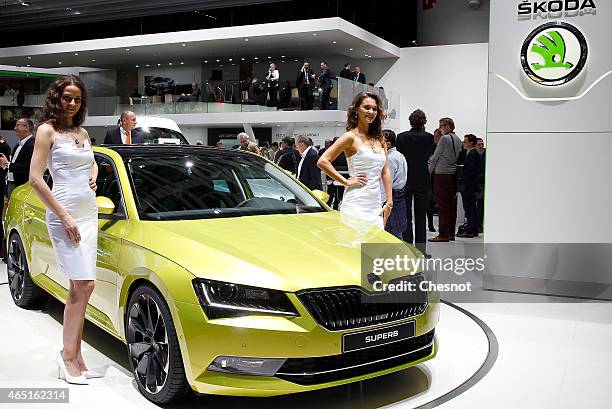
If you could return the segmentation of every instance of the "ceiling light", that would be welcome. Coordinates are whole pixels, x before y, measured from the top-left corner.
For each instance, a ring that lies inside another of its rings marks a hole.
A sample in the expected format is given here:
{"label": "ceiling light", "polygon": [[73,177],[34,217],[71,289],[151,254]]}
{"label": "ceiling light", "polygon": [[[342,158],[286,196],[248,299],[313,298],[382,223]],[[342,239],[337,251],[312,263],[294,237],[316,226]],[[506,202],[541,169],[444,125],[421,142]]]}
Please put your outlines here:
{"label": "ceiling light", "polygon": [[30,6],[30,2],[21,0],[19,0],[19,4],[22,6]]}
{"label": "ceiling light", "polygon": [[270,59],[273,57],[269,56],[266,58]]}
{"label": "ceiling light", "polygon": [[349,48],[349,51],[353,51],[353,48]]}
{"label": "ceiling light", "polygon": [[26,64],[27,68],[28,67],[32,66],[30,64]]}
{"label": "ceiling light", "polygon": [[27,56],[27,59],[30,60],[33,58],[31,56]]}
{"label": "ceiling light", "polygon": [[136,68],[139,68],[139,65],[135,65]]}
{"label": "ceiling light", "polygon": [[317,36],[317,33],[314,33],[311,35],[316,36]]}
{"label": "ceiling light", "polygon": [[208,60],[204,60],[204,63],[208,63]]}
{"label": "ceiling light", "polygon": [[233,63],[232,62],[232,66],[235,66],[237,64]]}
{"label": "ceiling light", "polygon": [[130,48],[125,48],[125,51],[130,51]]}
{"label": "ceiling light", "polygon": [[241,61],[245,61],[245,58],[243,57],[242,56]]}
{"label": "ceiling light", "polygon": [[294,59],[294,62],[297,62],[298,60],[299,59]]}
{"label": "ceiling light", "polygon": [[244,41],[247,42],[250,40],[248,38],[244,38]]}
{"label": "ceiling light", "polygon": [[146,67],[150,67],[150,64],[146,64]]}
{"label": "ceiling light", "polygon": [[95,59],[91,59],[91,62],[96,62],[96,60]]}
{"label": "ceiling light", "polygon": [[216,62],[220,62],[220,60],[218,59],[216,59]]}
{"label": "ceiling light", "polygon": [[337,44],[337,41],[332,41],[333,44]]}
{"label": "ceiling light", "polygon": [[234,60],[231,58],[229,58],[228,61],[231,62]]}
{"label": "ceiling light", "polygon": [[285,55],[282,55],[281,58],[285,58]]}
{"label": "ceiling light", "polygon": [[74,55],[77,56],[80,54],[77,52],[75,52]]}
{"label": "ceiling light", "polygon": [[181,46],[185,47],[186,45],[186,43],[182,43]]}
{"label": "ceiling light", "polygon": [[223,64],[220,64],[219,67],[223,67]]}
{"label": "ceiling light", "polygon": [[182,61],[181,60],[180,65],[184,65],[184,62]]}
{"label": "ceiling light", "polygon": [[285,60],[282,60],[281,63],[285,63]]}
{"label": "ceiling light", "polygon": [[171,66],[174,64],[171,62],[169,62],[168,65]]}
{"label": "ceiling light", "polygon": [[157,66],[161,66],[161,63],[158,63]]}
{"label": "ceiling light", "polygon": [[258,57],[254,57],[255,60],[258,60]]}
{"label": "ceiling light", "polygon": [[368,57],[368,54],[364,54],[365,57]]}

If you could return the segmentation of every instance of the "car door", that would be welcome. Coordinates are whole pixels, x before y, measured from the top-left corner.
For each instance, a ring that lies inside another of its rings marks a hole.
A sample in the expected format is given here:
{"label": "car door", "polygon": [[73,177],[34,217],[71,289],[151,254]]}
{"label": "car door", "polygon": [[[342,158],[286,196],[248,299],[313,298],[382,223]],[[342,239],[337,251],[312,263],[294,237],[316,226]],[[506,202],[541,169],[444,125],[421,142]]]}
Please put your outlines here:
{"label": "car door", "polygon": [[111,158],[105,155],[96,153],[95,158],[98,167],[97,188],[96,195],[106,197],[113,201],[115,208],[114,214],[108,215],[99,214],[98,248],[97,255],[97,277],[96,286],[92,295],[92,305],[105,316],[100,317],[100,322],[116,333],[119,323],[117,279],[117,261],[120,255],[121,247],[121,238],[127,226],[127,215],[121,187],[115,164]]}

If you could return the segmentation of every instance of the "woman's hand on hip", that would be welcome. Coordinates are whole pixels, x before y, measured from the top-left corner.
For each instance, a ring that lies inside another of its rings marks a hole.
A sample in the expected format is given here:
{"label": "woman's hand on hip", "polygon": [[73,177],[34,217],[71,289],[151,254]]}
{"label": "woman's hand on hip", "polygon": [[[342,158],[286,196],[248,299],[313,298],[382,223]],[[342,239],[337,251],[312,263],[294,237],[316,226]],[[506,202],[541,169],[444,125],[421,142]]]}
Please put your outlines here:
{"label": "woman's hand on hip", "polygon": [[367,178],[365,172],[358,172],[356,175],[348,179],[347,182],[346,187],[349,188],[357,187],[361,187],[365,186],[367,182]]}
{"label": "woman's hand on hip", "polygon": [[386,203],[381,209],[380,213],[383,217],[383,225],[386,225],[392,211],[393,205],[388,203]]}
{"label": "woman's hand on hip", "polygon": [[68,214],[61,218],[61,222],[64,229],[70,241],[74,242],[75,244],[79,244],[81,240],[80,232],[76,223],[72,217]]}

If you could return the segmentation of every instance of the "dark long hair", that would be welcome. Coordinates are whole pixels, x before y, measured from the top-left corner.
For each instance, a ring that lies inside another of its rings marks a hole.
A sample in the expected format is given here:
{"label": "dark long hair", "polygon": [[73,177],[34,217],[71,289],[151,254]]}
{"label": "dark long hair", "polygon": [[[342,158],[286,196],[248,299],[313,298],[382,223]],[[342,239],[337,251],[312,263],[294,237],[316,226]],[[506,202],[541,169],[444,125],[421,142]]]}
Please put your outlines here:
{"label": "dark long hair", "polygon": [[87,91],[84,83],[77,75],[65,75],[57,78],[48,88],[45,101],[42,121],[51,124],[56,131],[65,131],[68,127],[66,123],[66,115],[61,102],[62,95],[66,87],[72,85],[78,87],[82,93],[82,100],[80,108],[73,117],[73,126],[78,127],[82,125],[85,119],[87,108]]}
{"label": "dark long hair", "polygon": [[377,108],[377,115],[374,121],[369,125],[368,132],[368,136],[379,140],[382,144],[384,140],[382,127],[382,123],[386,116],[382,102],[379,96],[373,93],[367,92],[362,92],[356,95],[348,109],[347,114],[346,130],[349,131],[357,127],[358,121],[358,109],[365,98],[371,98],[376,102]]}

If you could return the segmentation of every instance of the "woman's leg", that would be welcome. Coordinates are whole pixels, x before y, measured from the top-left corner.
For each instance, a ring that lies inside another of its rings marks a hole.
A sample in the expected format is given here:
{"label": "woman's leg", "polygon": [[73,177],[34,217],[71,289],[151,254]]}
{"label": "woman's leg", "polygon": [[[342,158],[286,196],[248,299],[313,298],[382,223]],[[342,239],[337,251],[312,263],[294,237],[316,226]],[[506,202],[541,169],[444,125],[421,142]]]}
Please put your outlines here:
{"label": "woman's leg", "polygon": [[90,296],[94,288],[95,280],[70,280],[70,285],[69,292],[64,311],[63,332],[63,356],[68,372],[73,376],[79,376],[81,371],[78,359],[80,352],[80,346],[84,321],[85,310]]}

